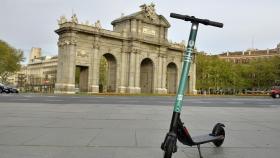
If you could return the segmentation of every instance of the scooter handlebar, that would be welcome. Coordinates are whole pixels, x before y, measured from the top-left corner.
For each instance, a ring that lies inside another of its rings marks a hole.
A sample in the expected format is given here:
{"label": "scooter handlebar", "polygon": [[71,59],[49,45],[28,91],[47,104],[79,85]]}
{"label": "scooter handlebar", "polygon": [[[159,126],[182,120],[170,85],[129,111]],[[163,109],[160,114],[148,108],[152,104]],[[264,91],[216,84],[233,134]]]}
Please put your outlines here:
{"label": "scooter handlebar", "polygon": [[223,23],[212,21],[211,21],[207,19],[200,19],[193,16],[183,15],[178,14],[174,13],[172,13],[171,12],[170,17],[179,19],[187,21],[195,22],[196,23],[200,23],[206,25],[208,25],[221,28],[223,27]]}
{"label": "scooter handlebar", "polygon": [[185,18],[190,16],[185,15],[181,15],[176,13],[170,13],[170,17],[179,19],[183,20],[187,19]]}

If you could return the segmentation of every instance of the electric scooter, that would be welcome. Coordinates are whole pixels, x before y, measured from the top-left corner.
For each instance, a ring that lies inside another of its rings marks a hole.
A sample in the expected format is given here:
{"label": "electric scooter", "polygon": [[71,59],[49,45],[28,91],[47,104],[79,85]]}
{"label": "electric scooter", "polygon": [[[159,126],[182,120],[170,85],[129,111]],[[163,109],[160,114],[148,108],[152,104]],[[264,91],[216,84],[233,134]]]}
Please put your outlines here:
{"label": "electric scooter", "polygon": [[195,137],[191,137],[187,129],[184,125],[180,118],[180,111],[181,113],[183,99],[186,86],[187,78],[189,73],[190,65],[192,58],[192,54],[194,47],[199,24],[209,25],[211,26],[223,28],[223,24],[218,22],[211,21],[207,19],[200,19],[193,16],[183,15],[178,14],[174,13],[170,13],[170,17],[179,19],[192,22],[192,24],[190,33],[187,47],[184,53],[184,57],[183,68],[178,89],[174,106],[172,118],[169,131],[166,135],[164,141],[161,145],[161,149],[164,151],[164,158],[171,158],[173,153],[177,152],[177,139],[183,144],[189,146],[197,146],[199,153],[200,158],[202,158],[201,150],[199,145],[211,142],[217,147],[221,146],[223,144],[225,137],[225,131],[224,129],[225,125],[221,123],[217,123],[214,127],[211,133]]}

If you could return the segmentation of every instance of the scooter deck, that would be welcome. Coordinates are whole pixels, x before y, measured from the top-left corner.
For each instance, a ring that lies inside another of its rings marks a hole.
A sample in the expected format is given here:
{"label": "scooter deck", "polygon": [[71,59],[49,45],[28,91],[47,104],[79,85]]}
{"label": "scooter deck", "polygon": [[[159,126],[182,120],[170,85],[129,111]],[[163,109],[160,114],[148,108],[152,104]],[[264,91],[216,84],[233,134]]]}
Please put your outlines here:
{"label": "scooter deck", "polygon": [[202,135],[193,137],[192,138],[194,145],[205,144],[203,143],[215,142],[213,141],[224,139],[224,136],[220,135],[221,136],[215,136],[211,134],[204,134],[206,135]]}

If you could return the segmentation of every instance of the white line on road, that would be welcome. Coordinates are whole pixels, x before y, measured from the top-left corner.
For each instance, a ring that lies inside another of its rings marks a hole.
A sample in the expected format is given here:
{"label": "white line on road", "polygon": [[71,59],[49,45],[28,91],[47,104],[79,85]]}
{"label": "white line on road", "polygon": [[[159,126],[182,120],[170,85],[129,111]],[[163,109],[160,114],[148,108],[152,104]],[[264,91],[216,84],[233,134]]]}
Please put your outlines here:
{"label": "white line on road", "polygon": [[280,107],[279,105],[268,105],[273,108]]}
{"label": "white line on road", "polygon": [[49,99],[44,100],[47,101],[51,101],[49,102],[56,101],[65,101],[63,100],[59,100]]}
{"label": "white line on road", "polygon": [[23,95],[23,97],[30,98],[34,97],[35,96],[27,95]]}
{"label": "white line on road", "polygon": [[121,103],[139,103],[139,101],[127,100],[125,101],[118,101]]}
{"label": "white line on road", "polygon": [[29,100],[31,99],[25,98],[21,98],[23,99],[20,98],[18,99],[12,99],[14,100],[21,101],[25,100]]}
{"label": "white line on road", "polygon": [[210,104],[212,102],[199,101],[194,101],[193,103],[206,104]]}
{"label": "white line on road", "polygon": [[160,103],[163,104],[161,103],[165,104],[163,103],[168,104],[173,104],[175,102],[173,101],[158,101],[155,103]]}
{"label": "white line on road", "polygon": [[76,99],[80,99],[82,97],[72,97],[70,98]]}
{"label": "white line on road", "polygon": [[246,104],[243,102],[226,102],[224,103],[231,104]]}

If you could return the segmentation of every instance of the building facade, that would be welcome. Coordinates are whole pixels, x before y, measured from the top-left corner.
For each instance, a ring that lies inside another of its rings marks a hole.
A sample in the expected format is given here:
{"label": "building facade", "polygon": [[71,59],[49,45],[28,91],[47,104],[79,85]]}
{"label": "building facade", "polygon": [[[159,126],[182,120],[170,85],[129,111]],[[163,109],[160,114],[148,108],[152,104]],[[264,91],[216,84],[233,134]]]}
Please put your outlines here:
{"label": "building facade", "polygon": [[[77,69],[79,69],[78,86],[81,92],[98,93],[105,87],[105,92],[130,93],[157,93],[161,94],[170,93],[176,93],[182,66],[184,49],[185,47],[184,43],[172,43],[168,41],[167,33],[170,26],[169,22],[161,15],[156,14],[154,4],[148,5],[144,5],[140,6],[141,10],[133,14],[127,16],[123,16],[115,20],[111,23],[113,26],[113,31],[103,29],[99,21],[92,25],[87,22],[83,23],[79,22],[75,14],[69,20],[62,16],[58,21],[59,27],[55,32],[59,35],[58,46],[58,52],[57,75],[55,87],[55,93],[75,93],[75,86],[77,82]],[[195,62],[193,62],[190,69],[190,73],[188,83],[188,93],[196,93],[195,86]],[[100,84],[101,58],[106,59],[106,85]]]}
{"label": "building facade", "polygon": [[276,48],[263,50],[251,49],[244,51],[229,52],[223,53],[217,56],[220,56],[218,57],[225,60],[231,62],[238,64],[242,64],[249,63],[250,60],[260,59],[273,57],[276,56],[280,56],[280,44],[278,44]]}
{"label": "building facade", "polygon": [[22,65],[20,70],[9,77],[8,84],[16,87],[22,91],[37,92],[53,92],[54,90],[54,86],[56,81],[57,67],[57,56],[42,56],[42,52],[41,48],[32,48],[30,52],[27,65]]}
{"label": "building facade", "polygon": [[22,68],[21,73],[18,74],[18,83],[22,83],[23,81],[21,80],[25,79],[24,86],[25,87],[27,91],[44,92],[52,92],[54,91],[54,87],[56,80],[57,68],[57,64],[58,60],[57,56],[51,56],[53,57],[47,56],[42,56],[42,53],[41,48],[32,48],[30,54],[28,64],[24,67]]}

